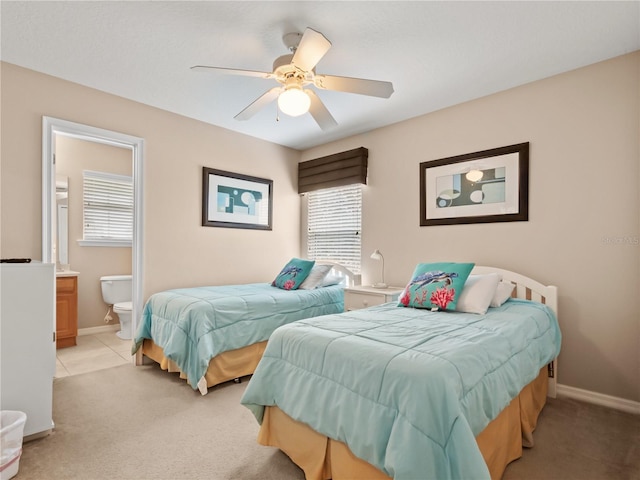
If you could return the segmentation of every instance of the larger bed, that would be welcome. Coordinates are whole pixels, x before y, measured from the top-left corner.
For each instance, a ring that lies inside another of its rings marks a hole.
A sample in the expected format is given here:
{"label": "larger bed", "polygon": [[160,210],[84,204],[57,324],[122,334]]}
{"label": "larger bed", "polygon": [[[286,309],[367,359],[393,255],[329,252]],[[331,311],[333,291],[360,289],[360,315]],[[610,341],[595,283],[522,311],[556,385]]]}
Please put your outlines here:
{"label": "larger bed", "polygon": [[548,393],[555,397],[556,358],[559,352],[561,337],[556,317],[558,290],[507,270],[475,266],[474,274],[498,273],[505,283],[514,283],[513,298],[483,314],[455,312],[437,312],[388,304],[366,309],[298,321],[275,330],[241,401],[253,412],[261,426],[258,442],[279,448],[304,470],[307,479],[435,479],[500,478],[509,462],[521,456],[522,447],[533,445],[532,434]]}
{"label": "larger bed", "polygon": [[259,283],[236,285],[208,286],[167,290],[152,295],[145,305],[139,327],[134,338],[133,354],[139,350],[143,355],[159,364],[161,368],[170,372],[178,372],[194,389],[198,389],[204,395],[209,387],[253,373],[265,349],[268,338],[276,328],[297,320],[340,312],[344,309],[344,285],[356,282],[357,278],[347,269],[337,264],[324,263],[313,266],[317,269],[324,267],[315,288],[290,290],[276,287],[269,283]]}

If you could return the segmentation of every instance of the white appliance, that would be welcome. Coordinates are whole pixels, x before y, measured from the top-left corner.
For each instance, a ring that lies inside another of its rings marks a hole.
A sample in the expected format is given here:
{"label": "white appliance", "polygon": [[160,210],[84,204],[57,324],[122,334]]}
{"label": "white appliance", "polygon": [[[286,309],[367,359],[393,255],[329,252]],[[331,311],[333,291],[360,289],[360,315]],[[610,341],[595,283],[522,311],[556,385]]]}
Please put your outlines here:
{"label": "white appliance", "polygon": [[55,264],[31,263],[0,263],[0,387],[0,406],[2,410],[17,410],[26,413],[27,417],[24,429],[24,437],[38,434],[45,435],[55,426],[52,417],[52,389],[55,370]]}

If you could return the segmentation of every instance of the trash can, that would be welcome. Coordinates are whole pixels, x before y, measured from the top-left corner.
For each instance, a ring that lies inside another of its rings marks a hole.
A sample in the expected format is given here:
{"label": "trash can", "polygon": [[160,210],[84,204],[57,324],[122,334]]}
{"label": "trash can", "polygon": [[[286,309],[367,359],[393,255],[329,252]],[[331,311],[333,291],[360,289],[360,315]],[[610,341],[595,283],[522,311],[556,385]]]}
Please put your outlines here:
{"label": "trash can", "polygon": [[22,451],[23,434],[27,416],[24,412],[8,410],[0,411],[1,416],[0,423],[0,441],[1,449],[0,472],[0,480],[8,480],[14,477],[18,473],[19,463]]}

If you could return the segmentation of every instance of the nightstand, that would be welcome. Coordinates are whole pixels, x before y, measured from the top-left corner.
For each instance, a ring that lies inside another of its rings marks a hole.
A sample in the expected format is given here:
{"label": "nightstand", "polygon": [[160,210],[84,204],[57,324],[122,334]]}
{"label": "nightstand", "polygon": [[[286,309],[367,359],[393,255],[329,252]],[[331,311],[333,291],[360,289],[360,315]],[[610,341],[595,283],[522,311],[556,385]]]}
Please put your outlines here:
{"label": "nightstand", "polygon": [[364,308],[389,302],[397,301],[399,296],[405,287],[396,287],[390,286],[386,288],[376,288],[369,286],[356,286],[344,288],[344,299],[345,311],[355,310]]}

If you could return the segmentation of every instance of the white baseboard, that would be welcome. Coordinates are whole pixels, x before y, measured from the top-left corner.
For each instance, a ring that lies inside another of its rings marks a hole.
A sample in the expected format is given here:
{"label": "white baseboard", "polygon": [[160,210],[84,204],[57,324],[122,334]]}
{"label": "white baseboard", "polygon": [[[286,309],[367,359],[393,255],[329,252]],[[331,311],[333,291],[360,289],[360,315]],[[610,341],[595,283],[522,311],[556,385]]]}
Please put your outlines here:
{"label": "white baseboard", "polygon": [[78,336],[89,335],[100,333],[116,332],[120,330],[120,325],[119,323],[113,324],[95,327],[91,327],[83,328],[78,329]]}
{"label": "white baseboard", "polygon": [[638,402],[621,398],[581,389],[559,384],[557,386],[557,395],[566,397],[581,401],[598,405],[638,415],[640,415],[640,402]]}

